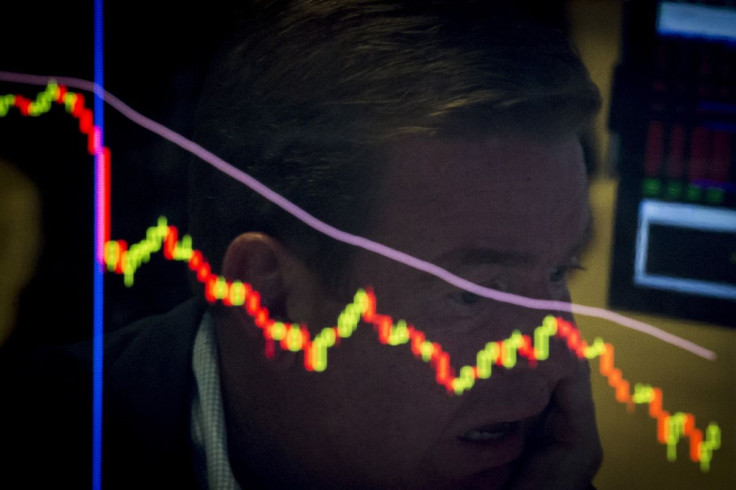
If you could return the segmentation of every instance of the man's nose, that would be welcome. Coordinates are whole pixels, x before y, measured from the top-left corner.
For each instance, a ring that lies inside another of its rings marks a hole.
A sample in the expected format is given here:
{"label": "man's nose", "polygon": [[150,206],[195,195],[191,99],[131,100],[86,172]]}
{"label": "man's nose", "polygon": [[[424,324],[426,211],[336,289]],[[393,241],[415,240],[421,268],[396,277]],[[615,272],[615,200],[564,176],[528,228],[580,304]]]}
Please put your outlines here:
{"label": "man's nose", "polygon": [[[514,325],[510,332],[506,333],[505,342],[511,342],[516,349],[517,362],[522,366],[538,370],[553,382],[558,380],[572,372],[579,357],[570,349],[567,339],[578,334],[569,309],[555,310],[543,310],[527,308],[515,305],[505,305],[506,317],[510,320],[506,325]],[[560,296],[547,294],[546,296],[530,296],[539,299],[545,299],[561,301],[569,305],[569,295],[563,300]]]}

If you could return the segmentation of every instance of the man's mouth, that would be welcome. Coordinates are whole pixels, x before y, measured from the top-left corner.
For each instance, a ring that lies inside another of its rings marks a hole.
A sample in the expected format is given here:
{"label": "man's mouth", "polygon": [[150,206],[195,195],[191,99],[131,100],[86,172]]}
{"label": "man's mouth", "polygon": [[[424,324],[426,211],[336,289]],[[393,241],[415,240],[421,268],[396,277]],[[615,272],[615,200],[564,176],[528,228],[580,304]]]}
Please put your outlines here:
{"label": "man's mouth", "polygon": [[518,434],[521,428],[521,423],[517,421],[515,422],[506,422],[489,425],[470,430],[459,436],[460,441],[481,444],[500,441],[511,435]]}
{"label": "man's mouth", "polygon": [[463,416],[464,424],[449,429],[452,435],[442,441],[432,453],[432,463],[441,475],[451,481],[463,482],[462,488],[498,488],[492,482],[507,481],[519,459],[522,455],[530,438],[532,430],[539,416],[538,411],[531,407],[524,410],[520,409],[515,412],[499,415],[496,419],[490,418],[483,419],[483,415]]}

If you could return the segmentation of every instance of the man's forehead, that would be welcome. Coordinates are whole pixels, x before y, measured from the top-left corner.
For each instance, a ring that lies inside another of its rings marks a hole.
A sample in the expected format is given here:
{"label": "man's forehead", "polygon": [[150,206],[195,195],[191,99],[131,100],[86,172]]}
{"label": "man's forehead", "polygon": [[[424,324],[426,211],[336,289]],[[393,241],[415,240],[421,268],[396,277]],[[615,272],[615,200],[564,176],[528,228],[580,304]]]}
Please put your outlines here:
{"label": "man's forehead", "polygon": [[562,150],[581,145],[578,133],[571,132],[554,138],[544,137],[537,137],[531,134],[512,134],[506,135],[490,134],[479,136],[440,136],[430,137],[424,136],[408,137],[394,141],[388,145],[388,151],[389,157],[395,156],[397,160],[405,160],[409,158],[433,161],[441,161],[447,158],[463,157],[469,160],[479,160],[492,165],[495,160],[490,155],[504,154],[511,155],[521,146],[529,153],[541,158],[550,153],[550,149],[558,148]]}
{"label": "man's forehead", "polygon": [[[454,267],[481,265],[497,265],[509,267],[535,266],[541,259],[540,254],[532,252],[500,247],[494,244],[475,246],[467,246],[460,244],[450,250],[435,257],[432,262],[441,266]],[[588,213],[586,223],[582,230],[573,230],[565,237],[568,244],[559,258],[561,260],[576,257],[586,248],[592,235],[593,221],[592,216]]]}
{"label": "man's forehead", "polygon": [[[379,190],[379,203],[388,207],[388,213],[395,213],[400,207],[413,206],[433,214],[451,212],[464,205],[474,205],[513,207],[522,214],[529,207],[551,205],[543,200],[553,200],[558,202],[579,200],[586,191],[587,183],[581,146],[576,135],[571,135],[563,139],[546,142],[529,139],[502,139],[496,138],[474,139],[412,139],[396,143],[389,151],[387,164]],[[558,188],[559,193],[549,192],[551,186]],[[541,192],[535,192],[537,186]]]}
{"label": "man's forehead", "polygon": [[[414,196],[423,199],[441,198],[447,200],[453,196],[463,199],[470,193],[493,187],[505,187],[519,183],[525,185],[532,180],[543,185],[551,179],[562,181],[574,177],[586,179],[582,149],[577,135],[571,134],[563,138],[547,141],[521,137],[508,138],[490,137],[480,139],[458,138],[414,138],[394,143],[388,150],[386,167],[383,172],[382,192],[392,194],[391,198],[403,197],[409,200]],[[551,167],[555,168],[553,172],[544,172]],[[494,195],[486,195],[492,201]]]}
{"label": "man's forehead", "polygon": [[488,139],[480,140],[459,139],[409,140],[393,149],[373,214],[372,238],[441,265],[453,266],[459,263],[518,265],[530,264],[554,256],[558,258],[582,246],[590,214],[587,201],[587,181],[580,144],[574,134],[562,140],[542,143],[537,141]]}

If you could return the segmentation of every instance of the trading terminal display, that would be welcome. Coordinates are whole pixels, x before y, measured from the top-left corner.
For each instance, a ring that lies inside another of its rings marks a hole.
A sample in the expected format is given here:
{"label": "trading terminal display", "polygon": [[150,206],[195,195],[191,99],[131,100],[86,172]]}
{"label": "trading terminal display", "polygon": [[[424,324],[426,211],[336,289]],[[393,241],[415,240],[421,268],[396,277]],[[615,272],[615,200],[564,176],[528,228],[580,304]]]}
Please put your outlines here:
{"label": "trading terminal display", "polygon": [[616,233],[609,302],[612,307],[662,314],[736,326],[736,6],[726,4],[681,2],[631,2],[626,12],[622,58],[615,79],[610,125],[618,140],[617,170],[620,178],[616,217]]}

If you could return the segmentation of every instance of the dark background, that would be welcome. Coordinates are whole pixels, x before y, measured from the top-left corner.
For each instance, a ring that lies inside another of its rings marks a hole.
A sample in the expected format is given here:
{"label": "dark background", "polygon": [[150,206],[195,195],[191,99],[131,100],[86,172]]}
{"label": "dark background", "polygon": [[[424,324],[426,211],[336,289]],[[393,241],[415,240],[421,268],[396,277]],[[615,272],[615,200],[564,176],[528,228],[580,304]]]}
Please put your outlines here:
{"label": "dark background", "polygon": [[[56,104],[51,112],[37,118],[23,117],[14,109],[0,121],[0,156],[27,175],[38,188],[42,203],[42,247],[35,275],[20,297],[17,324],[11,343],[16,345],[80,340],[91,335],[92,309],[93,158],[86,152],[86,137],[79,132],[77,121]],[[207,2],[206,8],[184,8],[182,2],[145,2],[138,0],[127,2],[105,2],[105,88],[139,112],[187,136],[205,60],[217,41],[223,20],[230,18],[233,7],[222,1]],[[186,231],[186,186],[188,155],[173,145],[130,122],[107,106],[105,114],[105,143],[112,155],[112,215],[111,238],[135,243],[144,237],[146,228],[155,224],[159,215],[167,215],[170,223]],[[93,79],[93,2],[44,2],[6,7],[0,36],[0,70],[42,75]],[[106,328],[110,330],[152,313],[164,312],[190,295],[183,265],[167,263],[160,257],[156,257],[139,271],[134,288],[124,288],[121,276],[106,274]],[[32,98],[44,87],[0,82],[0,94],[16,93]],[[92,108],[92,96],[85,92],[87,107]]]}

